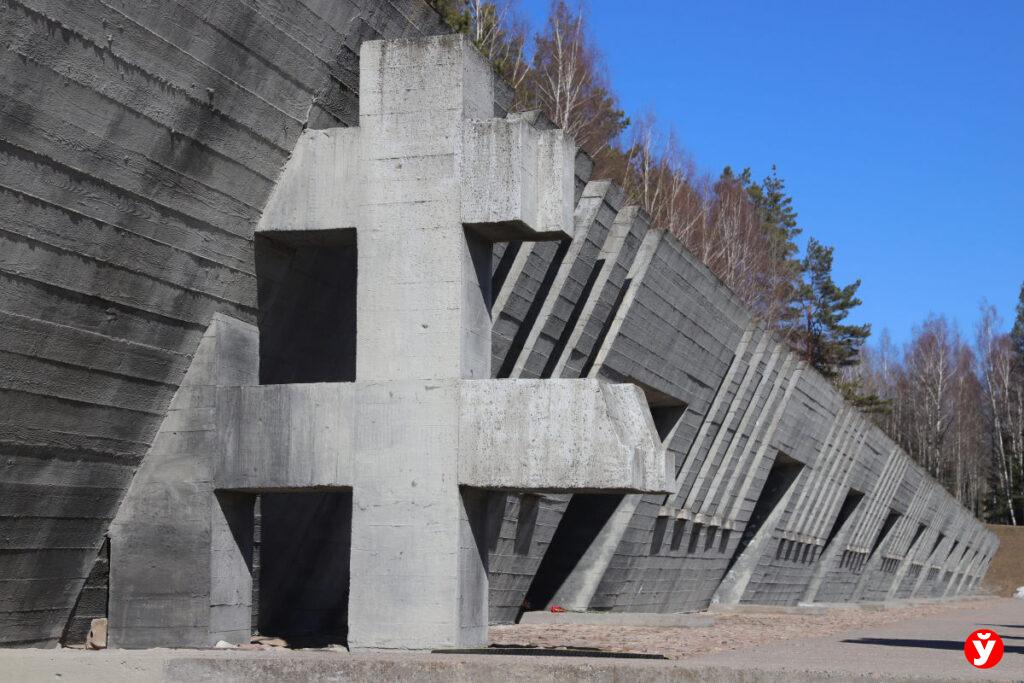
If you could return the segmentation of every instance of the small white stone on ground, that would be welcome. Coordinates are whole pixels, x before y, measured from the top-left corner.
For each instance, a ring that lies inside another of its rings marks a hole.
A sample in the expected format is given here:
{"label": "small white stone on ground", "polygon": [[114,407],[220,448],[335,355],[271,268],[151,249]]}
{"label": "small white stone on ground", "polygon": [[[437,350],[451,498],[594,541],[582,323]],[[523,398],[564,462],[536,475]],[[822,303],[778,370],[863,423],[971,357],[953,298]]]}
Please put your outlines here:
{"label": "small white stone on ground", "polygon": [[108,622],[107,618],[98,618],[92,620],[86,641],[86,649],[93,650],[105,649],[107,646],[107,626]]}

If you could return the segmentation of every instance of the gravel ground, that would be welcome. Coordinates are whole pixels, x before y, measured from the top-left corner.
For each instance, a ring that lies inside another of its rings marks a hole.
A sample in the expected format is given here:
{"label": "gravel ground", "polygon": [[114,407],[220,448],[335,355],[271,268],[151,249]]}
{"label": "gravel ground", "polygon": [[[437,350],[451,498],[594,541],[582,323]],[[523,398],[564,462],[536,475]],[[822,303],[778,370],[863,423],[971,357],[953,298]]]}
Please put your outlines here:
{"label": "gravel ground", "polygon": [[763,643],[799,638],[822,636],[917,618],[928,617],[960,609],[982,609],[989,603],[980,601],[967,601],[932,605],[897,607],[882,611],[847,609],[834,609],[823,615],[763,614],[715,614],[716,623],[713,627],[689,628],[565,625],[517,625],[493,626],[488,630],[491,643],[558,647],[596,647],[602,649],[641,653],[662,654],[672,659],[677,659],[753,646]]}

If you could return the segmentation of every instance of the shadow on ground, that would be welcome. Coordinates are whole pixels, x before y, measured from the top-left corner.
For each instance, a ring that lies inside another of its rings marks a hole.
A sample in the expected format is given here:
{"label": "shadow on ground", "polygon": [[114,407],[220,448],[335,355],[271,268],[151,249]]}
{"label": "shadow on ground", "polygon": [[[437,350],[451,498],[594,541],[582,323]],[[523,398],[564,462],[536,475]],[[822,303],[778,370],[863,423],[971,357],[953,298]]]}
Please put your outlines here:
{"label": "shadow on ground", "polygon": [[[964,641],[917,639],[873,638],[858,638],[856,639],[847,639],[840,642],[856,644],[919,648],[943,650],[964,650]],[[1024,646],[1004,646],[1004,654],[1024,654]]]}

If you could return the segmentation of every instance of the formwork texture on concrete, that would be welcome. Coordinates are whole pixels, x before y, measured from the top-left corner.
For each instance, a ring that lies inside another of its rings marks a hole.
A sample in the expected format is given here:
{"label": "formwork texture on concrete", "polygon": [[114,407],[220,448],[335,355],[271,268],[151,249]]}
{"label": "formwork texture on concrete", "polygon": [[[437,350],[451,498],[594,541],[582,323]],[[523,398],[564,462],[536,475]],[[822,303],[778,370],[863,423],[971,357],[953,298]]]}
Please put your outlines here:
{"label": "formwork texture on concrete", "polygon": [[[450,33],[435,13],[419,0],[362,3],[330,0],[220,5],[208,12],[176,0],[168,6],[19,0],[5,6],[0,156],[0,211],[7,221],[0,237],[0,367],[4,372],[0,426],[0,536],[5,539],[0,574],[7,598],[0,605],[0,644],[53,645],[69,627],[77,633],[100,592],[104,536],[145,454],[166,445],[183,453],[203,434],[159,434],[176,392],[200,416],[209,391],[180,389],[208,329],[218,314],[250,324],[262,317],[253,232],[302,132],[357,125],[359,50],[364,40]],[[976,589],[997,545],[995,537],[769,333],[725,286],[672,236],[650,228],[650,217],[626,204],[622,188],[590,177],[593,163],[581,153],[558,187],[571,190],[576,203],[570,241],[497,243],[492,253],[490,367],[495,378],[585,378],[637,384],[664,428],[662,437],[676,474],[671,494],[625,494],[612,505],[589,494],[542,494],[530,500],[506,491],[487,493],[492,620],[512,621],[534,587],[584,609],[673,612],[704,609],[719,593],[737,601],[794,604],[801,600],[871,600],[966,594]],[[500,83],[475,109],[503,119],[512,99]],[[564,543],[563,521],[589,517],[586,543]],[[507,126],[551,130],[542,116],[507,118]],[[312,265],[286,249],[272,256],[297,271]],[[340,371],[357,362],[346,349]]]}

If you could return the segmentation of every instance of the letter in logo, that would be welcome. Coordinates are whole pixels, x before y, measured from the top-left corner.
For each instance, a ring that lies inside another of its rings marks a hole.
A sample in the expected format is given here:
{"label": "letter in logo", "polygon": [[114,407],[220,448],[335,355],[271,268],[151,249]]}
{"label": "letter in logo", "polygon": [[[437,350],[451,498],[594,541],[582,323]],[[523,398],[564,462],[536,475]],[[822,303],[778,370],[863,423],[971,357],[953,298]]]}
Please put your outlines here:
{"label": "letter in logo", "polygon": [[965,656],[973,667],[986,669],[997,665],[1003,656],[1003,643],[1000,637],[993,631],[979,630],[971,634],[964,643]]}

